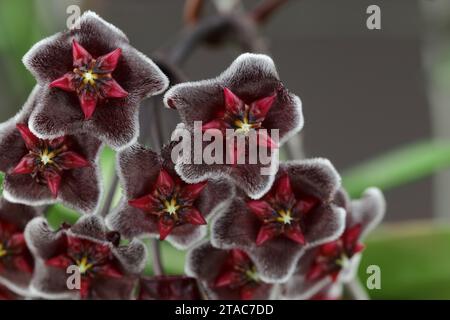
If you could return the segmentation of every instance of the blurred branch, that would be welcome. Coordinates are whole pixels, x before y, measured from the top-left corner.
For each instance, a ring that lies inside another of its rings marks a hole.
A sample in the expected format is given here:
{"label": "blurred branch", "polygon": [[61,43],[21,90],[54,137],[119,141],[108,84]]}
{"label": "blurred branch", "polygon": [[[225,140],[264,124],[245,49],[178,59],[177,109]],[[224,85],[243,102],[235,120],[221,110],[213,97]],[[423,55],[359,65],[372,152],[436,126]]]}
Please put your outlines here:
{"label": "blurred branch", "polygon": [[201,11],[202,11],[204,1],[202,0],[186,0],[185,2],[183,16],[185,25],[191,26],[196,25],[199,20]]}
{"label": "blurred branch", "polygon": [[266,22],[280,7],[288,1],[289,0],[263,0],[260,4],[249,13],[249,16],[254,22],[258,24],[262,24]]}

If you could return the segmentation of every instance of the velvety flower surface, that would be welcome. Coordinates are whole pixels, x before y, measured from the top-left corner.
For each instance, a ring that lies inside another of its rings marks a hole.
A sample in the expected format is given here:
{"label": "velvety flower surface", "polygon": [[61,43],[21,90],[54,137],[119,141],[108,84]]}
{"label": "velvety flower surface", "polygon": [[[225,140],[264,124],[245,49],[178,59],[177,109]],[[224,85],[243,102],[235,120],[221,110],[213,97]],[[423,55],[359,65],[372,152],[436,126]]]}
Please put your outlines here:
{"label": "velvety flower surface", "polygon": [[360,252],[364,249],[362,242],[367,233],[377,226],[383,218],[385,210],[385,203],[384,198],[380,190],[376,188],[370,188],[366,190],[361,199],[350,202],[342,189],[338,192],[336,201],[343,204],[346,208],[347,214],[345,232],[337,239],[310,250],[299,260],[297,269],[294,275],[287,283],[282,286],[282,293],[286,298],[307,299],[321,291],[325,288],[334,284],[344,283],[350,281],[356,276],[361,256]]}
{"label": "velvety flower surface", "polygon": [[343,230],[345,222],[345,210],[332,201],[340,185],[340,178],[336,171],[329,161],[324,159],[312,159],[289,162],[281,164],[274,183],[270,191],[259,200],[254,200],[242,194],[233,200],[227,210],[223,211],[213,222],[211,240],[214,246],[226,249],[237,248],[246,252],[252,259],[258,268],[260,276],[265,282],[281,282],[286,280],[291,276],[300,257],[307,249],[338,238]]}
{"label": "velvety flower surface", "polygon": [[0,301],[3,300],[16,300],[20,298],[20,296],[19,296],[7,288],[7,287],[0,285]]}
{"label": "velvety flower surface", "polygon": [[254,299],[268,299],[273,298],[274,290],[274,286],[263,281],[260,277],[259,270],[248,255],[244,252],[238,249],[223,250],[215,248],[208,242],[203,242],[188,252],[186,263],[186,273],[190,276],[197,278],[200,282],[205,290],[210,299],[241,299],[245,300]]}
{"label": "velvety flower surface", "polygon": [[97,162],[101,146],[101,141],[87,134],[82,133],[71,135],[65,135],[50,139],[40,139],[31,132],[28,125],[30,113],[36,106],[39,94],[39,87],[36,86],[22,109],[17,115],[1,125],[0,130],[0,170],[5,172],[4,189],[3,194],[9,201],[33,205],[39,205],[53,203],[59,201],[83,213],[89,213],[94,211],[99,201],[101,192],[99,184],[100,174]]}
{"label": "velvety flower surface", "polygon": [[156,277],[142,277],[140,281],[139,300],[200,300],[202,297],[196,279],[194,278],[183,276],[158,276]]}
{"label": "velvety flower surface", "polygon": [[79,132],[87,132],[95,135],[114,148],[118,149],[134,142],[138,134],[138,104],[145,98],[160,93],[168,87],[168,79],[151,60],[131,46],[128,39],[121,31],[92,12],[88,11],[83,14],[77,22],[79,26],[52,36],[37,43],[25,56],[23,60],[25,65],[35,77],[42,88],[42,93],[36,107],[30,118],[30,130],[39,137],[48,139]]}
{"label": "velvety flower surface", "polygon": [[175,172],[171,156],[172,151],[176,143],[171,143],[163,148],[160,155],[140,145],[135,145],[120,152],[118,158],[119,177],[125,193],[125,197],[115,212],[107,216],[107,222],[110,228],[118,231],[127,238],[146,235],[157,236],[162,240],[166,239],[175,246],[179,248],[185,248],[204,237],[206,233],[206,219],[212,215],[219,209],[226,205],[233,194],[233,185],[226,179],[215,180],[211,179],[200,183],[188,184],[181,180]]}
{"label": "velvety flower surface", "polygon": [[24,296],[28,294],[28,287],[34,267],[34,261],[32,256],[26,245],[24,237],[24,229],[27,222],[36,216],[41,213],[41,209],[19,204],[11,203],[1,197],[0,202],[0,286],[8,287],[8,290],[0,290],[0,298],[4,294],[5,300],[9,295],[11,299],[15,296],[13,293]]}
{"label": "velvety flower surface", "polygon": [[[269,57],[259,54],[243,54],[236,59],[227,70],[215,79],[179,84],[171,88],[166,94],[164,99],[166,106],[177,109],[187,130],[194,131],[195,121],[202,121],[202,131],[224,132],[228,129],[234,132],[235,136],[245,137],[245,149],[236,142],[233,147],[229,147],[225,158],[230,157],[231,161],[220,164],[198,164],[181,161],[177,164],[176,170],[184,180],[193,183],[203,180],[207,177],[219,175],[230,176],[251,198],[258,198],[269,189],[276,171],[277,159],[277,147],[302,128],[303,122],[300,98],[288,92],[279,79],[274,63]],[[263,147],[269,158],[269,163],[264,163],[259,156],[252,162],[249,155],[250,145],[256,145],[258,150]],[[261,167],[270,167],[268,174],[261,175]],[[278,130],[279,141],[273,140],[273,130]],[[230,144],[229,139],[223,139],[224,149]],[[237,161],[239,155],[243,155],[244,164]],[[251,133],[255,134],[257,141],[250,139]],[[186,147],[190,146],[193,142],[185,140]],[[210,142],[204,142],[204,147]]]}
{"label": "velvety flower surface", "polygon": [[[31,291],[45,298],[117,299],[131,299],[137,282],[137,274],[141,272],[145,266],[146,254],[144,245],[139,240],[134,240],[126,245],[120,245],[120,235],[116,232],[108,231],[99,216],[83,216],[74,226],[63,225],[60,229],[55,231],[51,230],[44,218],[36,218],[27,225],[25,232],[26,241],[36,260],[36,270],[31,283]],[[66,272],[70,266],[76,267],[80,276],[80,287],[69,289],[68,283],[72,283],[70,277],[74,273]]]}

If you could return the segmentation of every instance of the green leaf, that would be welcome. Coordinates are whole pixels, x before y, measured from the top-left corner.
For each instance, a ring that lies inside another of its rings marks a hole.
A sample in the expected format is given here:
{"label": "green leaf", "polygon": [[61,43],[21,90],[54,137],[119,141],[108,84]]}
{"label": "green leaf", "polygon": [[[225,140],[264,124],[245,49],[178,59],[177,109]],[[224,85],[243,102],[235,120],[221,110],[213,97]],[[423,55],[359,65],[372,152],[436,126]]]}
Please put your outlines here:
{"label": "green leaf", "polygon": [[343,184],[351,196],[355,197],[359,197],[366,188],[372,186],[376,186],[383,190],[386,190],[407,184],[436,172],[445,168],[450,167],[450,143],[446,141],[430,141],[424,142],[416,143],[391,152],[346,171],[342,174],[343,180]]}
{"label": "green leaf", "polygon": [[397,225],[387,228],[380,228],[367,242],[367,248],[364,252],[359,271],[359,276],[364,286],[369,276],[366,272],[368,265],[378,265],[381,270],[381,289],[368,290],[372,299],[450,299],[450,242],[450,227],[433,227],[422,222],[414,224]]}

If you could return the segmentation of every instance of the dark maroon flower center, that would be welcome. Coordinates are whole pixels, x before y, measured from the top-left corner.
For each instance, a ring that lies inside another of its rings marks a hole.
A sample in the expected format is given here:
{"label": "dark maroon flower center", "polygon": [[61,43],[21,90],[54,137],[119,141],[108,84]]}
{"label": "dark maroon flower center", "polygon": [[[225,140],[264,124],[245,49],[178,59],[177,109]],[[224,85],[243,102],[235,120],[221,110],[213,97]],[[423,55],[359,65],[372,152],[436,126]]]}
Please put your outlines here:
{"label": "dark maroon flower center", "polygon": [[30,254],[27,248],[24,237],[23,232],[20,230],[13,224],[0,220],[0,274],[5,267],[11,268],[11,267],[21,271],[31,273],[33,269],[33,265]]}
{"label": "dark maroon flower center", "polygon": [[302,195],[296,197],[293,192],[290,183],[289,177],[284,174],[277,182],[272,190],[261,200],[251,200],[247,201],[247,205],[251,212],[257,216],[261,223],[261,227],[256,240],[257,245],[261,245],[267,241],[272,239],[278,236],[283,235],[295,242],[301,244],[305,244],[304,231],[306,229],[305,220],[305,216],[316,206],[319,201],[313,197]]}
{"label": "dark maroon flower center", "polygon": [[263,133],[258,129],[263,129],[263,123],[276,98],[276,94],[259,99],[249,104],[246,103],[237,96],[228,88],[224,88],[224,97],[225,109],[218,112],[216,118],[208,122],[202,126],[202,130],[217,129],[223,131],[227,129],[233,129],[235,134],[247,136],[252,130],[256,130],[258,139],[257,142],[259,146],[275,147],[276,143],[271,139],[268,133]]}
{"label": "dark maroon flower center", "polygon": [[123,89],[112,77],[112,73],[116,68],[122,52],[120,48],[102,56],[95,58],[74,39],[72,47],[73,57],[73,70],[52,82],[49,87],[55,87],[67,91],[77,93],[80,103],[82,109],[86,119],[89,119],[93,114],[96,108],[98,101],[110,98],[122,98],[127,96],[128,92]]}
{"label": "dark maroon flower center", "polygon": [[336,280],[341,270],[349,266],[351,258],[357,253],[361,252],[365,247],[358,241],[361,231],[361,225],[357,224],[351,228],[347,229],[339,239],[325,244],[320,247],[307,275],[307,279],[314,280],[330,275],[334,282]]}
{"label": "dark maroon flower center", "polygon": [[88,161],[77,153],[70,150],[68,144],[68,139],[64,137],[49,140],[39,139],[32,133],[26,125],[17,123],[17,127],[28,150],[28,152],[20,161],[12,171],[13,174],[29,174],[34,178],[37,183],[46,184],[55,198],[57,196],[61,180],[61,175],[63,171],[78,168],[85,167],[90,165]]}
{"label": "dark maroon flower center", "polygon": [[240,292],[241,299],[251,299],[255,291],[262,282],[260,281],[259,275],[255,266],[245,252],[237,249],[232,249],[229,253],[222,267],[220,272],[216,278],[214,283],[215,287],[227,287],[232,290],[239,290]]}
{"label": "dark maroon flower center", "polygon": [[207,183],[189,184],[182,183],[178,178],[172,178],[167,171],[161,169],[160,173],[151,193],[140,198],[130,200],[129,204],[134,207],[145,211],[158,220],[160,239],[163,240],[175,227],[187,224],[199,225],[206,224],[206,222],[199,210],[195,206],[195,202],[201,192]]}

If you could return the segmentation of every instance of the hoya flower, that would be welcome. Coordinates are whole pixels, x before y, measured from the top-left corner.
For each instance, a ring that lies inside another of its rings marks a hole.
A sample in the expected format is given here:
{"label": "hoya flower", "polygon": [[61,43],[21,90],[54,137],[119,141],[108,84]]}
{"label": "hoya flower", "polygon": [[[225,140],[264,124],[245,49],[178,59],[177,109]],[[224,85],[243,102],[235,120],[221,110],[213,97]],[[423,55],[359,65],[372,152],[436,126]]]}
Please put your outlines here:
{"label": "hoya flower", "polygon": [[44,218],[35,218],[26,226],[25,233],[26,242],[35,257],[36,267],[30,288],[36,295],[50,299],[80,298],[85,299],[131,299],[137,282],[137,274],[141,272],[145,266],[146,254],[144,245],[138,240],[134,240],[126,245],[120,245],[120,235],[116,232],[108,231],[99,216],[88,215],[81,218],[72,226],[64,225],[59,229],[55,231],[51,229]]}
{"label": "hoya flower", "polygon": [[260,277],[259,270],[250,257],[244,252],[238,249],[223,250],[214,247],[208,242],[203,242],[187,253],[185,270],[188,275],[198,279],[210,299],[217,299],[234,300],[238,299],[247,300],[253,299],[257,300],[273,298],[276,290],[272,284],[265,283]]}
{"label": "hoya flower", "polygon": [[22,109],[17,115],[1,125],[0,130],[0,171],[5,172],[3,196],[9,201],[31,205],[38,205],[54,203],[60,201],[78,211],[85,213],[92,213],[98,204],[101,192],[99,184],[100,174],[97,162],[102,143],[97,139],[87,134],[81,133],[48,139],[40,139],[31,132],[28,125],[31,111],[35,108],[39,94],[39,87],[36,86]]}
{"label": "hoya flower", "polygon": [[[11,203],[2,198],[0,200],[0,287],[4,286],[16,294],[23,296],[28,295],[28,288],[34,267],[34,263],[33,258],[25,243],[24,234],[24,229],[27,222],[36,216],[41,213],[41,209],[18,204]],[[2,295],[2,290],[0,290],[0,300]],[[8,294],[5,289],[4,294]],[[10,297],[15,297],[12,293]]]}
{"label": "hoya flower", "polygon": [[6,287],[0,284],[0,301],[5,300],[17,300],[21,297],[10,290]]}
{"label": "hoya flower", "polygon": [[281,164],[274,183],[270,191],[259,200],[254,200],[242,194],[234,199],[228,207],[213,221],[211,239],[213,246],[225,249],[237,248],[247,253],[253,260],[259,271],[260,277],[267,282],[283,282],[291,276],[299,259],[305,250],[338,238],[343,230],[345,222],[345,210],[332,201],[340,185],[340,177],[329,161],[325,159],[310,159],[308,160],[294,161]]}
{"label": "hoya flower", "polygon": [[[288,91],[279,79],[274,63],[268,56],[248,53],[238,57],[227,70],[214,79],[195,82],[178,84],[167,91],[164,100],[167,107],[177,109],[185,126],[185,129],[195,133],[200,130],[215,136],[217,132],[222,133],[224,158],[220,163],[208,164],[204,161],[200,164],[181,158],[176,167],[177,171],[186,182],[195,183],[211,176],[230,176],[251,198],[260,198],[270,187],[277,169],[277,148],[303,127],[303,119],[300,99]],[[191,141],[183,137],[185,148],[191,147]],[[198,130],[195,124],[200,121],[202,125]],[[239,137],[244,138],[244,144],[238,142]],[[263,152],[267,160],[261,158],[261,147]],[[232,132],[235,137],[231,137],[226,132]],[[209,143],[203,142],[204,150]],[[268,170],[262,175],[261,168]],[[258,147],[252,151],[251,147]]]}
{"label": "hoya flower", "polygon": [[195,278],[184,276],[164,276],[148,277],[141,277],[139,284],[140,284],[139,295],[139,300],[199,300],[203,298]]}
{"label": "hoya flower", "polygon": [[362,242],[365,236],[378,225],[384,216],[385,208],[385,200],[380,190],[376,188],[369,188],[364,193],[361,199],[350,202],[347,198],[345,191],[341,190],[337,196],[337,201],[343,204],[346,208],[347,212],[346,225],[343,234],[337,239],[310,250],[302,257],[298,263],[297,269],[294,275],[287,283],[283,285],[282,292],[283,296],[290,299],[305,299],[315,295],[328,286],[335,284],[341,284],[353,280],[357,272],[361,256],[361,252],[364,248]]}
{"label": "hoya flower", "polygon": [[138,106],[144,98],[160,93],[168,87],[168,79],[151,60],[131,46],[128,39],[121,31],[92,12],[86,11],[75,24],[72,29],[56,34],[35,44],[23,59],[25,66],[35,77],[42,90],[39,101],[30,118],[30,130],[39,137],[48,139],[79,132],[87,132],[98,137],[112,147],[118,149],[134,142],[138,134]]}
{"label": "hoya flower", "polygon": [[187,184],[179,178],[175,171],[171,155],[176,143],[171,143],[163,148],[160,155],[140,145],[135,145],[122,151],[118,155],[118,172],[125,196],[118,208],[111,214],[107,216],[107,224],[111,229],[119,231],[123,236],[130,238],[149,235],[153,237],[157,237],[161,240],[167,239],[170,243],[180,249],[185,248],[204,237],[207,230],[207,219],[226,204],[233,194],[233,185],[225,179],[217,180],[212,179],[194,184]]}

